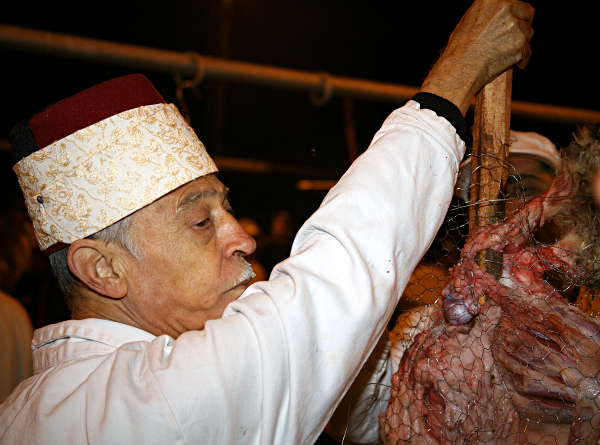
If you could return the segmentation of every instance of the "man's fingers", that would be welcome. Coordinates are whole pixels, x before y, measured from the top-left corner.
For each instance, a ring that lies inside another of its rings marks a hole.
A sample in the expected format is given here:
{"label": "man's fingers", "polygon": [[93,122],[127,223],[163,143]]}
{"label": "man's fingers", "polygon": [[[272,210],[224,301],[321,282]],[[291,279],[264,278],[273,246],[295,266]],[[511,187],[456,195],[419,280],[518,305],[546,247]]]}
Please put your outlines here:
{"label": "man's fingers", "polygon": [[518,20],[517,23],[521,32],[524,34],[528,42],[532,39],[534,32],[531,23],[522,20]]}
{"label": "man's fingers", "polygon": [[531,48],[532,47],[528,46],[525,51],[522,58],[519,62],[516,63],[517,68],[522,69],[526,67],[529,62],[532,52]]}
{"label": "man's fingers", "polygon": [[[524,18],[519,18],[517,22],[519,29],[524,36],[527,42],[531,41],[534,33],[533,29],[531,25],[534,13],[534,9],[529,5],[525,3],[519,2],[518,6],[523,9],[521,11],[527,14]],[[520,69],[524,69],[527,65],[531,56],[532,52],[531,47],[529,43],[527,43],[522,51],[522,57],[515,65]]]}
{"label": "man's fingers", "polygon": [[529,4],[521,1],[517,1],[513,3],[512,10],[514,15],[519,19],[531,25],[532,23],[535,12],[535,9]]}

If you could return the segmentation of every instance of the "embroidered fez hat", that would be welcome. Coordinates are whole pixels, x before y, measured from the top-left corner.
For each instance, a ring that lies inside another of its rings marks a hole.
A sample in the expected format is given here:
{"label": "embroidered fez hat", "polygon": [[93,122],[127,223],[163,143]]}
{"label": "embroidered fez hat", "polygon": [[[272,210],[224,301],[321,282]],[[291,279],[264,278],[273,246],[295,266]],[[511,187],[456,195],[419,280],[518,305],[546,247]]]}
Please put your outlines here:
{"label": "embroidered fez hat", "polygon": [[142,75],[134,74],[107,81],[50,106],[15,126],[11,132],[11,146],[15,165],[13,169],[17,175],[41,250],[50,254],[72,243],[102,230],[190,181],[217,171],[217,167],[207,153],[205,148],[174,105],[166,103],[149,81]]}

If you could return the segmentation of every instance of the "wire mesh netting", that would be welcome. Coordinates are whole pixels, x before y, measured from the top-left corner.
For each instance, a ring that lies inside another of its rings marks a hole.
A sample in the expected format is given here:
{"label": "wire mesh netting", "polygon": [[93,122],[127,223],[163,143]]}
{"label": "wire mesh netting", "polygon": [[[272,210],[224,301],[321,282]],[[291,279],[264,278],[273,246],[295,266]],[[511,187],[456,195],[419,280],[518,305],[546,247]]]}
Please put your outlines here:
{"label": "wire mesh netting", "polygon": [[[501,195],[506,202],[520,202],[521,206],[502,221],[477,227],[469,218],[469,209],[481,209],[483,202],[455,201],[434,243],[413,274],[391,327],[395,351],[403,354],[398,371],[392,379],[391,397],[386,411],[380,415],[381,436],[385,444],[550,444],[599,443],[600,436],[600,302],[596,295],[600,286],[600,264],[597,260],[600,247],[600,210],[593,201],[591,189],[593,177],[600,163],[600,125],[581,128],[572,144],[563,149],[561,167],[547,193],[531,199],[524,185],[524,174],[509,166],[509,181],[518,185],[511,194]],[[501,275],[494,276],[489,267],[491,261],[497,261]],[[492,260],[485,252],[500,252],[500,260]],[[482,187],[474,181],[469,187]]]}

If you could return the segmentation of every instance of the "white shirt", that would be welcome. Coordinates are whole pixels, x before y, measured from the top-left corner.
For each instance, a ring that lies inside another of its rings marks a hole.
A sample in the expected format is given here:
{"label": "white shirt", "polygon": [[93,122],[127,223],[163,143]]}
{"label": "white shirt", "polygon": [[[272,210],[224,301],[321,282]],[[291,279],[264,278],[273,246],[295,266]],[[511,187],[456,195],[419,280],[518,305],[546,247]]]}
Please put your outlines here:
{"label": "white shirt", "polygon": [[351,167],[297,234],[290,258],[276,266],[269,281],[253,284],[240,299],[228,305],[222,318],[207,322],[204,331],[189,331],[175,340],[165,335],[157,337],[129,326],[102,320],[69,321],[37,331],[34,341],[34,377],[22,383],[0,408],[0,444],[132,443],[155,444],[313,444],[380,336],[412,272],[438,230],[449,204],[464,145],[449,122],[429,110],[419,110],[419,104],[411,102],[390,115],[368,149]]}

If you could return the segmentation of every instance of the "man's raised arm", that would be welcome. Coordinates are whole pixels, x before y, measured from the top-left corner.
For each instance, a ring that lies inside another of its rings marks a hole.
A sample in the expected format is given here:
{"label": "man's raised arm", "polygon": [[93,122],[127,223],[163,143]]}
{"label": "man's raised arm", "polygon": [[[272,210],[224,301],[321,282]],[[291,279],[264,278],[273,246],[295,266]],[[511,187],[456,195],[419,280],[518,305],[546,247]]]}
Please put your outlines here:
{"label": "man's raised arm", "polygon": [[[529,4],[517,1],[477,0],[464,15],[452,34],[444,51],[430,72],[414,100],[420,103],[421,109],[428,108],[447,119],[460,135],[465,129],[464,116],[472,99],[479,90],[515,64],[522,69],[528,64],[531,53],[529,42],[533,34],[531,26],[534,10]],[[393,373],[389,342],[386,346],[386,332],[333,415],[326,429],[329,435],[348,444],[381,444],[379,436],[378,415],[385,410],[389,397],[389,384]]]}

